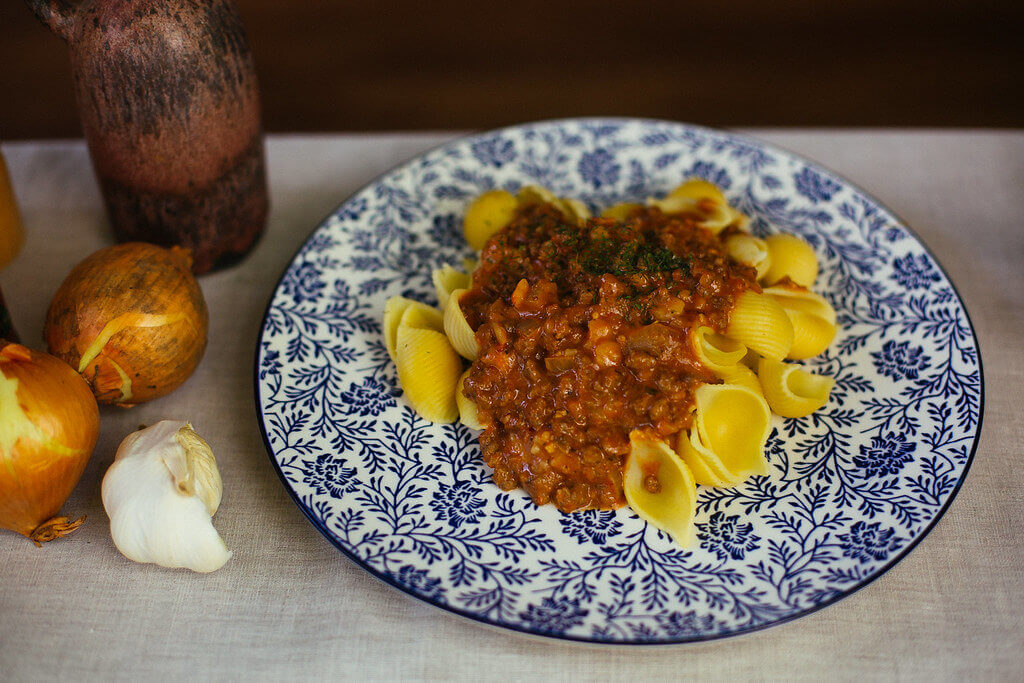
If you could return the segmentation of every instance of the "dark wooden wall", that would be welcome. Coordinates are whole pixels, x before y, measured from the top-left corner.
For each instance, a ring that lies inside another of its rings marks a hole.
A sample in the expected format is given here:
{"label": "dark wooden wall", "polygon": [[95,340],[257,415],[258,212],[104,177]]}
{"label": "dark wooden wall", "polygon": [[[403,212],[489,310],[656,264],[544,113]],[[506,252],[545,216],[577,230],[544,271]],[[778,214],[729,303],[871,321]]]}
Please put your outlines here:
{"label": "dark wooden wall", "polygon": [[[601,114],[652,116],[715,125],[881,126],[885,125],[1024,127],[1024,3],[1020,0],[844,0],[764,0],[596,2],[560,0],[490,3],[477,0],[420,1],[236,0],[247,26],[261,78],[265,124],[270,131],[328,131],[410,129],[479,129],[539,118]],[[66,52],[60,40],[48,34],[20,0],[0,0],[0,139],[79,135]]]}

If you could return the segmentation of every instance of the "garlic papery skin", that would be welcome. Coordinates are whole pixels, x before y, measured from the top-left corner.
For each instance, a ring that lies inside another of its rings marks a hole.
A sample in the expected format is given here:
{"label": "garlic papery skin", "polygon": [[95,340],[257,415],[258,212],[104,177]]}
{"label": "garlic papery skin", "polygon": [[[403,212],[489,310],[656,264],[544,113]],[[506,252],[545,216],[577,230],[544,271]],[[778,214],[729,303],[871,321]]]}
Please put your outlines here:
{"label": "garlic papery skin", "polygon": [[223,566],[232,555],[211,523],[222,494],[222,483],[212,451],[187,422],[165,420],[126,436],[102,482],[102,501],[110,520],[111,535],[119,551],[127,558],[140,563],[153,563],[170,568],[187,568],[197,572],[212,572]]}

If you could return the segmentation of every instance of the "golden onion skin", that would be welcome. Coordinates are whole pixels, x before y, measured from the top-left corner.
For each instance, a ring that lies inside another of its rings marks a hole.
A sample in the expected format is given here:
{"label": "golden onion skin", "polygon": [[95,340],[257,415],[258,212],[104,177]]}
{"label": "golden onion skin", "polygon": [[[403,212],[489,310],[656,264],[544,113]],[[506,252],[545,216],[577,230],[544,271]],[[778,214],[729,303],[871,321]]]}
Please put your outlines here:
{"label": "golden onion skin", "polygon": [[120,244],[100,250],[77,265],[61,285],[50,306],[44,329],[44,336],[50,352],[79,371],[88,383],[99,402],[127,407],[166,395],[182,384],[198,366],[207,344],[208,313],[203,294],[191,271],[190,251],[176,246],[169,249],[146,243]]}
{"label": "golden onion skin", "polygon": [[71,522],[62,517],[55,517],[77,483],[94,449],[99,433],[99,412],[95,398],[83,378],[66,364],[53,356],[12,343],[0,344],[0,527],[25,535],[37,544],[64,535],[80,525],[82,520]]}

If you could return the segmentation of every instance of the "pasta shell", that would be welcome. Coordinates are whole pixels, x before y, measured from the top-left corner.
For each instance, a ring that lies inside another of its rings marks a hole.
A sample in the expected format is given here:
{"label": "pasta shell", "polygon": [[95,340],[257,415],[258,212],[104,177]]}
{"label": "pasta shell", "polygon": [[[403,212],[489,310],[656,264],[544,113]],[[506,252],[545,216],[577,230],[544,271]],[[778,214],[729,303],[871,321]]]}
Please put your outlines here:
{"label": "pasta shell", "polygon": [[560,208],[563,214],[578,225],[583,225],[590,217],[589,209],[581,201],[571,198],[562,198],[558,200],[556,205]]}
{"label": "pasta shell", "polygon": [[578,225],[582,225],[591,217],[587,206],[577,199],[569,198],[558,198],[549,189],[536,185],[527,185],[520,189],[516,197],[520,206],[527,206],[535,204],[549,204],[560,210],[565,217]]}
{"label": "pasta shell", "polygon": [[686,466],[666,443],[634,430],[630,435],[631,448],[623,471],[623,487],[628,504],[636,514],[649,523],[669,534],[678,545],[689,548],[693,540],[694,532],[693,522],[696,510],[696,490],[693,476]]}
{"label": "pasta shell", "polygon": [[399,330],[403,327],[408,327],[420,329],[426,329],[439,332],[443,332],[443,318],[442,314],[439,310],[417,301],[414,301],[407,306],[402,314],[399,324]]}
{"label": "pasta shell", "polygon": [[605,218],[610,218],[621,222],[626,220],[630,214],[639,209],[643,208],[642,204],[632,203],[619,203],[606,208],[600,215]]}
{"label": "pasta shell", "polygon": [[677,451],[684,463],[691,471],[696,483],[700,485],[716,487],[725,487],[734,486],[742,482],[732,480],[724,469],[724,466],[715,454],[702,444],[697,429],[693,428],[679,433],[677,443]]}
{"label": "pasta shell", "polygon": [[747,367],[756,373],[759,361],[761,357],[759,354],[752,350],[748,349],[747,353],[741,361],[741,364]]}
{"label": "pasta shell", "polygon": [[544,187],[536,185],[526,185],[521,188],[516,196],[519,205],[526,206],[536,204],[547,204],[558,205],[558,199],[551,191]]}
{"label": "pasta shell", "polygon": [[794,332],[793,327],[785,311],[779,303],[770,297],[747,289],[737,298],[730,316],[730,322],[726,334],[742,343],[762,356],[779,360],[785,357],[792,345]]}
{"label": "pasta shell", "polygon": [[728,480],[737,483],[753,475],[768,473],[768,464],[764,454],[764,448],[770,432],[770,409],[761,394],[741,385],[720,384],[701,386],[695,394],[694,428],[699,436],[699,443],[715,456]]}
{"label": "pasta shell", "polygon": [[789,317],[794,329],[794,340],[787,357],[791,359],[806,359],[820,354],[832,343],[837,331],[835,311],[829,303],[821,296],[803,288],[777,286],[763,289],[763,293],[779,302]]}
{"label": "pasta shell", "polygon": [[768,269],[762,279],[762,284],[773,285],[788,276],[795,284],[805,287],[812,286],[817,276],[819,267],[817,257],[809,244],[800,238],[790,234],[783,233],[769,236],[765,238],[770,254],[771,261]]}
{"label": "pasta shell", "polygon": [[780,303],[784,309],[799,311],[821,317],[831,324],[836,324],[836,314],[834,309],[825,298],[803,287],[774,286],[763,288],[763,293],[771,297]]}
{"label": "pasta shell", "polygon": [[467,209],[464,219],[463,226],[464,236],[471,247],[478,251],[482,249],[488,239],[511,222],[518,207],[518,203],[515,197],[506,191],[502,190],[492,190],[482,194],[473,201]]}
{"label": "pasta shell", "polygon": [[480,423],[476,403],[463,394],[463,386],[470,371],[468,368],[459,379],[456,394],[456,403],[458,408],[459,418],[464,425],[472,429],[481,430],[485,427]]}
{"label": "pasta shell", "polygon": [[762,278],[767,271],[771,263],[770,254],[767,243],[761,239],[745,233],[731,235],[726,239],[725,245],[730,257],[737,261],[751,266],[756,269],[758,279]]}
{"label": "pasta shell", "polygon": [[[716,233],[728,226],[735,225],[741,228],[746,228],[749,223],[748,217],[731,206],[718,186],[699,178],[691,178],[675,188],[668,195],[667,200],[684,200],[694,205],[698,204],[701,200],[709,201],[716,205],[716,209],[709,214],[706,209],[697,211],[707,215],[706,220],[700,222],[702,226]],[[672,213],[684,211],[689,212],[693,209],[679,209],[672,211],[662,208],[665,213]]]}
{"label": "pasta shell", "polygon": [[400,325],[398,333],[396,366],[400,383],[411,406],[421,417],[436,423],[448,423],[454,421],[460,416],[456,400],[456,390],[462,370],[462,361],[443,334],[437,331]]}
{"label": "pasta shell", "polygon": [[386,349],[393,362],[396,357],[396,348],[398,328],[403,315],[407,308],[419,302],[400,296],[395,296],[388,299],[385,305],[383,320],[383,332]]}
{"label": "pasta shell", "polygon": [[748,224],[749,220],[745,215],[735,210],[727,204],[715,202],[708,199],[698,199],[682,196],[670,196],[660,200],[650,199],[647,204],[657,207],[665,214],[684,214],[694,217],[700,226],[716,234],[725,228],[734,225],[744,227]]}
{"label": "pasta shell", "polygon": [[467,289],[470,285],[470,275],[464,272],[459,271],[449,266],[445,266],[439,269],[435,269],[432,273],[432,278],[437,296],[440,310],[444,310],[447,305],[448,299],[452,292],[457,289]]}
{"label": "pasta shell", "polygon": [[827,403],[831,389],[834,384],[833,378],[806,372],[798,366],[766,358],[761,358],[758,373],[766,399],[772,411],[784,417],[795,418],[806,416],[822,407]]}
{"label": "pasta shell", "polygon": [[756,373],[746,365],[739,363],[724,368],[715,374],[725,383],[743,386],[763,396],[763,391],[759,380]]}
{"label": "pasta shell", "polygon": [[474,333],[466,320],[459,301],[461,295],[465,293],[466,289],[458,289],[451,293],[444,311],[443,323],[445,332],[451,344],[460,355],[470,360],[474,360],[478,353],[478,348]]}
{"label": "pasta shell", "polygon": [[388,299],[385,305],[383,320],[383,331],[386,348],[392,360],[396,360],[396,349],[398,330],[403,321],[414,327],[421,327],[438,331],[443,330],[443,322],[439,311],[420,302],[400,296],[395,296]]}
{"label": "pasta shell", "polygon": [[691,178],[675,188],[669,193],[668,197],[673,198],[683,198],[695,200],[708,199],[720,204],[727,205],[728,203],[724,195],[718,186],[699,178]]}
{"label": "pasta shell", "polygon": [[715,332],[708,326],[696,326],[690,329],[690,339],[691,345],[697,358],[703,365],[717,374],[738,363],[747,353],[746,347],[740,342]]}
{"label": "pasta shell", "polygon": [[820,316],[786,309],[794,329],[794,341],[786,358],[800,360],[811,358],[820,354],[830,346],[837,332],[837,326],[829,322]]}

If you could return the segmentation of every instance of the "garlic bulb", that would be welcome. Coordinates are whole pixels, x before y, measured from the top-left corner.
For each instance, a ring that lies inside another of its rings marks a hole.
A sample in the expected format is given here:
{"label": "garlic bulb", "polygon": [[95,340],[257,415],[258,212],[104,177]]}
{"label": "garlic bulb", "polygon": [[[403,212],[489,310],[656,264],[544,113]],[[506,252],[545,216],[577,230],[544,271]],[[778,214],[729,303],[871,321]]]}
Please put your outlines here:
{"label": "garlic bulb", "polygon": [[128,435],[122,442],[102,482],[102,502],[111,522],[111,536],[120,552],[133,561],[175,568],[183,567],[199,572],[212,572],[224,565],[231,555],[212,523],[212,517],[221,503],[222,483],[212,450],[187,422],[166,420]]}

